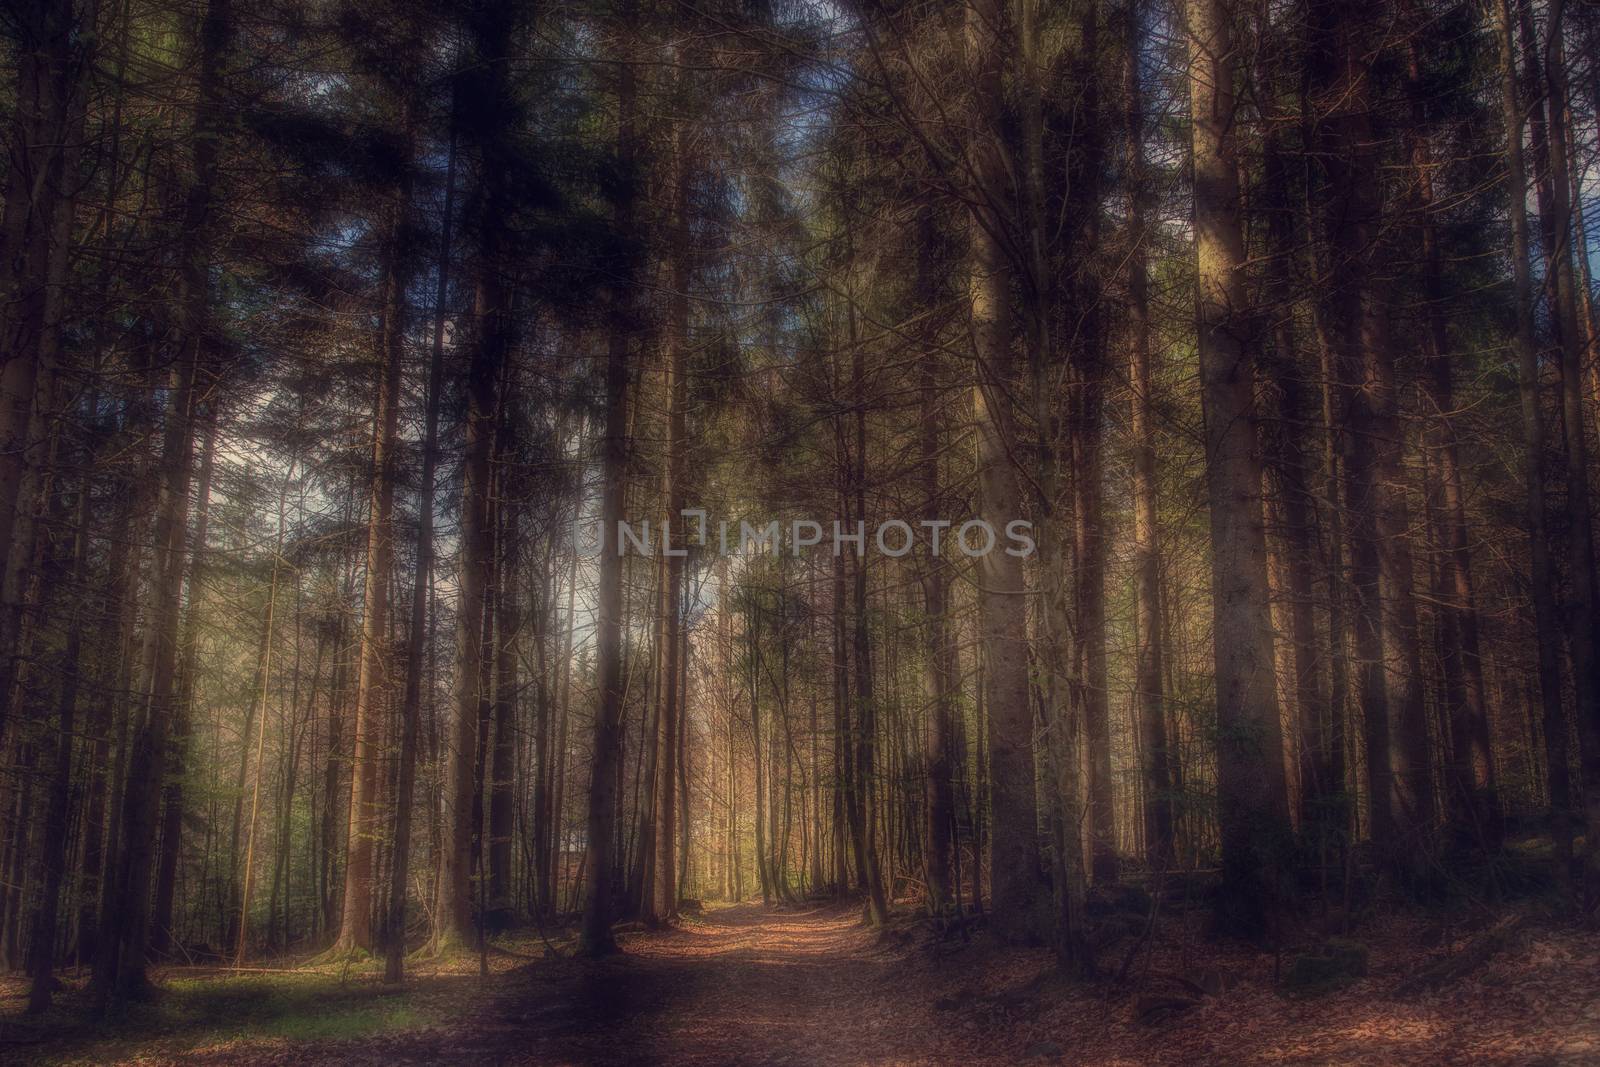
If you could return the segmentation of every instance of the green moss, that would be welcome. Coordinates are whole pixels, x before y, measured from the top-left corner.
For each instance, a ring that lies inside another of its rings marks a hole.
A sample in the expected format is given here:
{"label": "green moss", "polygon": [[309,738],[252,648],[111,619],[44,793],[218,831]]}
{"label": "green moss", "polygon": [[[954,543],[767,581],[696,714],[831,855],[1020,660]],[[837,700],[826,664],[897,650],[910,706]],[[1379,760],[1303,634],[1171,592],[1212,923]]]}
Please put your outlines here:
{"label": "green moss", "polygon": [[1319,952],[1298,956],[1293,959],[1281,982],[1281,990],[1286,995],[1296,997],[1314,997],[1346,987],[1367,974],[1368,952],[1366,946],[1356,942],[1340,939],[1329,939]]}
{"label": "green moss", "polygon": [[378,1033],[411,1030],[432,1024],[438,1012],[410,989],[397,990],[371,981],[347,981],[338,976],[303,972],[280,975],[219,976],[173,980],[163,985],[152,1002],[129,1005],[112,1016],[97,1016],[90,1005],[67,1000],[45,1017],[22,1024],[39,1033],[42,1048],[54,1047],[49,1062],[97,1064],[122,1059],[132,1045],[174,1056],[196,1049],[267,1042],[305,1042],[364,1038]]}
{"label": "green moss", "polygon": [[309,961],[309,966],[320,967],[341,967],[349,969],[363,969],[380,962],[381,958],[364,948],[357,946],[342,948],[335,946]]}
{"label": "green moss", "polygon": [[414,953],[411,958],[439,961],[448,961],[477,955],[478,949],[476,937],[472,935],[465,936],[455,932],[441,930],[436,932],[435,936]]}
{"label": "green moss", "polygon": [[404,993],[393,993],[363,985],[351,986],[326,976],[297,976],[217,979],[172,982],[163,1008],[180,1024],[214,1029],[219,1033],[234,1032],[241,1037],[277,1037],[295,1039],[355,1037],[383,1029],[415,1025],[415,1015],[408,1009]]}

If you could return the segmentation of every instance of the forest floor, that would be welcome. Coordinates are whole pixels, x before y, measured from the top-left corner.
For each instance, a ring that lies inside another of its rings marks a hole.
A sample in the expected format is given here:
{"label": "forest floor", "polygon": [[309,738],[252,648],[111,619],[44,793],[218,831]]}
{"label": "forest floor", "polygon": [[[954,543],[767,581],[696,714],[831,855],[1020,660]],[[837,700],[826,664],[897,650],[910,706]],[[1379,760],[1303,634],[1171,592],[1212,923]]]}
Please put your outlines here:
{"label": "forest floor", "polygon": [[1370,920],[1357,934],[1370,949],[1366,976],[1313,1000],[1286,997],[1275,979],[1288,959],[1208,942],[1194,929],[1169,933],[1137,953],[1107,952],[1107,969],[1133,961],[1122,981],[1079,986],[1059,979],[1047,951],[999,948],[981,937],[941,939],[908,918],[879,933],[861,926],[859,910],[831,904],[769,910],[750,904],[690,915],[674,930],[625,932],[623,954],[597,962],[563,957],[537,937],[508,939],[492,953],[490,977],[479,978],[477,958],[412,967],[403,992],[384,987],[375,971],[171,969],[161,999],[114,1022],[89,1022],[75,983],[42,1020],[22,1018],[23,983],[0,983],[0,1063],[386,1064],[419,1063],[770,1065],[960,1064],[1591,1064],[1600,1063],[1600,935],[1533,921],[1484,964],[1438,991],[1399,997],[1397,988],[1431,962],[1470,950],[1476,935],[1405,916]]}

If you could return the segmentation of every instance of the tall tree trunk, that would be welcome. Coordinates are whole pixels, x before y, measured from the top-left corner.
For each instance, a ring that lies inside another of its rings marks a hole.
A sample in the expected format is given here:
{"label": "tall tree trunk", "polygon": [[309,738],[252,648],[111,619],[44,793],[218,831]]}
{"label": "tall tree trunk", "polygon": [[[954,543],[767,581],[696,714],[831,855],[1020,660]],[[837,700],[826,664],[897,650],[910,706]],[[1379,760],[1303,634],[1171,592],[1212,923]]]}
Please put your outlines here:
{"label": "tall tree trunk", "polygon": [[[922,563],[921,581],[925,629],[923,677],[929,711],[925,748],[925,839],[923,852],[928,910],[937,919],[949,914],[954,902],[951,881],[951,846],[956,825],[952,784],[953,723],[959,690],[959,661],[948,616],[950,576],[942,558],[930,554]],[[918,443],[924,522],[940,522],[943,500],[940,459],[944,406],[937,358],[931,348],[922,355]],[[932,209],[925,205],[918,216],[920,252],[917,291],[924,307],[934,306],[941,296],[934,274],[937,235]],[[820,853],[820,820],[817,835]]]}
{"label": "tall tree trunk", "polygon": [[[560,616],[556,603],[559,586],[556,574],[558,543],[555,537],[547,539],[539,564],[539,600],[534,616],[533,634],[535,657],[535,724],[529,772],[534,776],[531,820],[526,817],[524,869],[527,885],[530,912],[539,919],[549,914],[553,837],[552,803],[556,776],[556,762],[553,749],[558,686],[554,683],[550,644],[553,629],[559,624]],[[564,426],[557,432],[557,441],[565,442],[565,430]]]}
{"label": "tall tree trunk", "polygon": [[[1364,68],[1363,17],[1328,1],[1313,10],[1318,42],[1326,59],[1317,72],[1316,87],[1332,109],[1323,131],[1327,177],[1323,224],[1330,251],[1330,311],[1339,380],[1345,383],[1343,491],[1351,538],[1351,585],[1355,593],[1354,633],[1365,744],[1370,838],[1393,862],[1417,844],[1397,840],[1394,801],[1399,800],[1407,834],[1431,822],[1425,760],[1419,768],[1413,759],[1419,724],[1425,747],[1426,721],[1419,721],[1420,670],[1411,678],[1404,667],[1386,675],[1385,637],[1393,648],[1414,649],[1415,615],[1411,603],[1409,550],[1399,541],[1398,519],[1382,483],[1397,473],[1399,442],[1386,322],[1370,276],[1381,207],[1373,137],[1367,112],[1369,71]],[[1394,610],[1388,619],[1393,631],[1385,634],[1384,582]],[[1403,742],[1397,751],[1392,743],[1396,725]]]}
{"label": "tall tree trunk", "polygon": [[[1347,711],[1349,700],[1349,628],[1346,593],[1349,584],[1345,569],[1344,514],[1339,502],[1344,479],[1342,437],[1338,430],[1339,389],[1335,347],[1327,330],[1319,302],[1313,302],[1313,315],[1321,382],[1322,459],[1323,463],[1322,496],[1329,502],[1325,554],[1328,610],[1327,623],[1329,663],[1328,734],[1325,753],[1328,764],[1328,810],[1324,813],[1328,836],[1342,846],[1351,829],[1356,810],[1346,771]],[[1307,198],[1307,231],[1311,230],[1309,194]]]}
{"label": "tall tree trunk", "polygon": [[[678,840],[677,856],[678,866],[678,896],[686,896],[692,868],[690,847],[692,838],[690,785],[691,769],[688,743],[690,738],[688,707],[689,678],[688,667],[690,648],[687,625],[680,625],[678,662],[679,670],[679,707],[677,744]],[[686,619],[689,601],[681,600],[677,609],[681,618]],[[688,594],[686,578],[684,593]]]}
{"label": "tall tree trunk", "polygon": [[[810,890],[813,895],[823,892],[827,882],[827,875],[823,805],[824,793],[821,758],[822,742],[817,687],[813,685],[809,698],[809,730],[812,797],[812,843],[810,877]],[[818,559],[813,555],[808,564],[808,601],[813,606],[807,631],[807,640],[815,647],[820,647],[820,632],[817,626],[821,603],[817,586]]]}
{"label": "tall tree trunk", "polygon": [[689,342],[689,288],[691,281],[689,217],[692,176],[688,124],[680,119],[675,126],[672,152],[673,204],[668,240],[671,277],[666,324],[664,389],[667,406],[666,462],[663,474],[662,494],[667,518],[662,527],[661,548],[665,555],[663,602],[665,607],[658,745],[654,881],[654,914],[658,921],[672,921],[678,913],[677,859],[678,838],[676,793],[678,782],[678,738],[683,699],[679,684],[681,671],[683,557],[685,540],[680,513],[684,505],[687,384],[687,350]]}
{"label": "tall tree trunk", "polygon": [[112,763],[120,764],[126,746],[118,743],[113,750],[113,726],[125,737],[127,715],[118,696],[127,690],[122,681],[131,668],[135,581],[142,555],[141,538],[153,499],[150,493],[124,486],[123,504],[116,510],[117,528],[126,531],[128,537],[114,539],[108,558],[109,579],[104,602],[104,614],[107,624],[98,641],[97,655],[100,665],[96,681],[101,692],[92,703],[87,724],[90,741],[90,765],[82,828],[77,954],[79,962],[92,961],[99,953],[101,918],[112,903],[104,889],[113,883],[116,849],[116,827],[119,821],[112,813],[108,818],[108,800],[120,797],[121,776]]}
{"label": "tall tree trunk", "polygon": [[[1104,404],[1106,372],[1104,290],[1100,259],[1106,142],[1098,82],[1100,15],[1096,4],[1079,8],[1079,41],[1072,62],[1079,91],[1076,107],[1083,129],[1076,137],[1075,162],[1069,175],[1068,201],[1077,220],[1074,239],[1075,268],[1069,285],[1075,310],[1071,338],[1072,380],[1069,427],[1073,534],[1073,692],[1081,711],[1087,825],[1092,876],[1097,883],[1115,882],[1119,875],[1112,780],[1105,581],[1107,555],[1103,480]],[[1034,193],[1030,195],[1028,228],[1035,250],[1036,293],[1026,307],[1030,320],[1048,313],[1049,280],[1043,257],[1049,220],[1044,210],[1042,164]],[[1049,345],[1049,330],[1029,328],[1040,344]],[[1029,151],[1038,160],[1043,152]],[[1029,135],[1030,151],[1036,139]]]}
{"label": "tall tree trunk", "polygon": [[[1098,471],[1084,470],[1070,481],[1073,523],[1069,542],[1062,489],[1060,393],[1068,393],[1070,467],[1075,473],[1089,464],[1082,444],[1096,431],[1086,431],[1080,422],[1094,369],[1098,317],[1092,308],[1083,313],[1090,337],[1079,337],[1069,387],[1052,340],[1051,322],[1056,286],[1049,269],[1044,163],[1043,74],[1039,43],[1041,6],[1022,5],[1017,26],[1019,61],[1023,69],[1022,141],[1026,173],[1020,210],[1027,246],[1023,315],[1039,445],[1036,479],[1041,524],[1039,547],[1042,594],[1036,659],[1039,669],[1040,717],[1049,740],[1045,794],[1049,799],[1055,905],[1054,944],[1060,965],[1087,974],[1093,966],[1085,935],[1084,807],[1080,798],[1088,771],[1085,719],[1089,712],[1086,676],[1092,654],[1094,619],[1074,628],[1069,605],[1069,569],[1075,561],[1081,567],[1072,588],[1078,607],[1093,612],[1092,580],[1084,570],[1085,550],[1099,534],[1098,520],[1088,517],[1082,492],[1096,493]],[[1092,218],[1075,228],[1077,243],[1086,248],[1098,206],[1092,179],[1080,185],[1073,171],[1073,208]],[[1089,268],[1080,268],[1069,282],[1075,296],[1090,289],[1081,277]],[[1074,61],[1079,74],[1092,41],[1084,40]],[[1086,11],[1086,35],[1093,37],[1095,14]],[[1091,111],[1096,101],[1090,95],[1082,104]]]}
{"label": "tall tree trunk", "polygon": [[[568,565],[566,610],[563,616],[563,628],[558,720],[556,730],[551,808],[551,839],[545,844],[547,869],[542,898],[543,914],[554,914],[559,905],[561,882],[565,876],[566,825],[564,816],[568,761],[567,756],[571,687],[573,671],[573,646],[576,629],[575,611],[578,557],[578,548],[574,543]],[[580,428],[577,438],[577,452],[583,454],[583,434]],[[581,499],[575,506],[574,522],[581,516]]]}
{"label": "tall tree trunk", "polygon": [[354,726],[348,844],[342,916],[334,951],[344,953],[370,951],[373,947],[374,854],[380,823],[377,793],[379,766],[384,749],[381,729],[391,703],[393,669],[390,641],[390,594],[394,562],[394,482],[406,318],[407,290],[410,278],[408,242],[411,188],[408,160],[401,164],[399,186],[391,206],[384,242],[377,354],[378,369],[368,490],[367,545]]}
{"label": "tall tree trunk", "polygon": [[491,336],[498,330],[499,289],[491,268],[484,266],[477,283],[475,315],[484,331],[473,351],[468,383],[467,444],[462,496],[458,624],[451,738],[445,764],[447,822],[439,885],[440,902],[436,941],[442,946],[468,943],[473,936],[472,871],[479,801],[475,788],[482,710],[487,695],[481,692],[485,665],[484,632],[492,586],[493,538],[489,508],[498,365],[501,357],[498,341]]}
{"label": "tall tree trunk", "polygon": [[473,318],[476,330],[471,349],[466,388],[467,403],[459,558],[460,562],[452,722],[444,772],[446,819],[438,886],[439,896],[435,943],[440,948],[467,943],[473,934],[472,877],[481,812],[481,794],[475,792],[480,740],[490,693],[484,691],[488,659],[484,642],[494,581],[494,529],[490,504],[493,490],[492,456],[498,416],[497,388],[511,343],[511,317],[503,249],[503,229],[510,205],[508,183],[515,168],[511,127],[514,117],[507,67],[516,12],[514,4],[499,1],[479,11],[472,23],[472,48],[479,63],[464,79],[460,106],[480,112],[473,126],[482,185],[475,200],[478,209]]}
{"label": "tall tree trunk", "polygon": [[1600,635],[1600,592],[1597,588],[1589,480],[1589,440],[1582,388],[1585,345],[1577,308],[1576,283],[1572,261],[1573,235],[1566,120],[1567,78],[1563,43],[1564,0],[1551,0],[1545,28],[1544,79],[1548,155],[1544,169],[1549,195],[1539,197],[1546,257],[1551,279],[1552,316],[1560,348],[1561,409],[1567,465],[1567,524],[1571,601],[1566,615],[1576,701],[1575,715],[1580,743],[1580,762],[1586,847],[1585,898],[1591,906],[1600,896],[1600,652],[1594,643]]}
{"label": "tall tree trunk", "polygon": [[[1459,836],[1492,848],[1498,845],[1500,834],[1493,759],[1490,744],[1487,696],[1480,648],[1462,470],[1455,425],[1454,365],[1458,357],[1449,339],[1441,252],[1435,220],[1434,159],[1426,121],[1426,91],[1416,35],[1416,29],[1407,41],[1407,87],[1410,110],[1407,137],[1413,176],[1411,195],[1421,253],[1426,308],[1427,370],[1420,382],[1432,410],[1431,442],[1438,478],[1440,532],[1443,546],[1439,570],[1440,645],[1451,746],[1448,762],[1448,805]],[[1408,10],[1408,18],[1420,24],[1420,13]]]}
{"label": "tall tree trunk", "polygon": [[1278,851],[1287,835],[1287,811],[1275,679],[1251,362],[1242,339],[1248,302],[1244,285],[1244,255],[1235,129],[1233,12],[1226,0],[1187,0],[1194,163],[1194,217],[1198,271],[1197,311],[1211,537],[1218,738],[1218,795],[1223,857],[1222,923],[1236,933],[1258,936],[1271,933]]}
{"label": "tall tree trunk", "polygon": [[652,635],[650,646],[650,672],[640,717],[640,743],[636,769],[634,816],[635,839],[632,846],[627,888],[627,911],[640,921],[650,925],[656,924],[654,890],[657,781],[660,758],[659,740],[666,619],[666,557],[661,555],[654,564]]}
{"label": "tall tree trunk", "polygon": [[[854,712],[852,786],[848,799],[852,844],[859,881],[868,898],[869,918],[874,925],[882,926],[888,922],[888,906],[878,849],[874,796],[878,710],[874,695],[868,597],[866,545],[858,545],[853,564],[852,628],[853,706]],[[867,459],[865,360],[864,347],[858,335],[857,311],[852,294],[846,309],[849,347],[852,353],[851,398],[854,414],[851,479],[852,506],[846,513],[848,524],[865,538]]]}
{"label": "tall tree trunk", "polygon": [[487,900],[493,909],[511,908],[515,755],[520,730],[519,719],[517,644],[522,626],[522,613],[518,585],[521,562],[521,531],[517,506],[509,490],[509,464],[502,463],[498,529],[499,541],[496,610],[494,732],[489,790],[488,875]]}
{"label": "tall tree trunk", "polygon": [[200,46],[189,180],[180,232],[178,305],[181,352],[172,373],[159,473],[160,485],[154,532],[155,562],[152,587],[156,593],[143,651],[143,706],[128,760],[115,884],[95,976],[101,997],[127,998],[143,994],[147,986],[146,970],[155,830],[170,726],[194,445],[193,410],[197,367],[208,347],[212,206],[218,151],[218,101],[221,62],[232,31],[231,0],[209,0],[196,30]]}
{"label": "tall tree trunk", "polygon": [[[616,947],[611,928],[613,914],[612,885],[616,857],[613,850],[623,743],[622,610],[622,548],[618,525],[623,519],[629,448],[627,410],[633,308],[631,290],[632,263],[620,264],[608,288],[608,342],[605,378],[606,414],[602,444],[601,537],[596,633],[598,705],[594,719],[594,735],[585,860],[585,907],[579,945],[584,953],[594,956],[610,954]],[[622,62],[617,71],[618,132],[617,149],[621,170],[631,181],[637,162],[637,76],[630,62]],[[635,214],[634,196],[624,181],[613,203],[613,226],[619,234],[631,231]],[[632,11],[633,0],[620,0],[624,14]]]}
{"label": "tall tree trunk", "polygon": [[346,756],[344,738],[344,703],[348,685],[348,611],[340,607],[336,613],[333,638],[334,658],[328,695],[328,743],[323,775],[324,806],[321,815],[318,882],[322,912],[321,920],[324,931],[337,931],[342,915],[338,860],[343,850],[339,827],[348,828],[348,823],[339,818],[340,775]]}
{"label": "tall tree trunk", "polygon": [[24,970],[28,967],[22,942],[26,932],[22,919],[24,904],[32,889],[32,847],[36,828],[33,816],[38,750],[33,741],[24,736],[14,738],[9,757],[15,767],[17,782],[5,806],[11,813],[3,865],[5,883],[0,889],[0,970]]}
{"label": "tall tree trunk", "polygon": [[[71,593],[74,598],[62,660],[62,676],[58,699],[58,727],[54,744],[54,767],[42,845],[43,886],[35,908],[29,942],[29,1014],[42,1012],[50,1006],[55,986],[54,971],[57,928],[67,871],[68,826],[72,796],[73,753],[82,650],[83,610],[91,519],[92,465],[85,461],[78,487],[76,526],[71,549]],[[91,394],[90,411],[98,400]]]}
{"label": "tall tree trunk", "polygon": [[[968,14],[967,35],[976,60],[975,81],[981,120],[969,150],[978,185],[971,229],[972,247],[970,313],[978,369],[973,399],[977,431],[978,513],[997,533],[1024,516],[1020,482],[1013,455],[1018,443],[1010,393],[1013,384],[1012,323],[1010,304],[1011,267],[1004,244],[1008,167],[999,134],[1004,125],[1003,61],[1011,46],[1003,3],[983,0]],[[1047,928],[1038,842],[1032,707],[1029,698],[1025,583],[1021,558],[996,550],[978,559],[980,625],[988,730],[991,829],[991,925],[1003,940],[1018,942],[1040,942]]]}
{"label": "tall tree trunk", "polygon": [[1163,681],[1166,635],[1161,607],[1159,521],[1148,277],[1149,245],[1153,235],[1149,220],[1152,195],[1145,162],[1144,143],[1146,97],[1141,74],[1144,9],[1139,0],[1129,0],[1126,11],[1127,24],[1123,74],[1127,116],[1127,157],[1130,183],[1127,228],[1131,245],[1128,256],[1129,429],[1133,452],[1135,629],[1137,634],[1134,693],[1141,744],[1145,855],[1152,869],[1168,868],[1174,859],[1174,818]]}
{"label": "tall tree trunk", "polygon": [[[79,965],[95,955],[96,920],[101,910],[106,857],[103,848],[106,822],[107,768],[114,682],[126,657],[127,640],[124,633],[126,591],[131,581],[128,563],[140,555],[132,546],[138,543],[153,500],[148,479],[139,479],[136,488],[125,474],[113,482],[122,490],[115,527],[123,536],[112,539],[107,561],[108,585],[105,598],[104,623],[95,644],[99,662],[96,680],[102,694],[90,704],[86,727],[89,740],[87,797],[84,802],[79,859],[79,888],[75,951]],[[101,207],[103,227],[109,232],[118,194],[123,126],[124,98],[118,93],[112,104],[105,198]],[[130,20],[125,9],[117,24],[117,51],[113,77],[120,83],[125,76],[129,59]],[[131,422],[148,420],[152,404],[140,395],[126,405]],[[114,271],[109,261],[103,265],[99,279],[102,299],[108,302]],[[127,437],[127,426],[111,440],[119,445]],[[132,437],[149,440],[142,427]],[[97,336],[98,345],[105,346],[107,340]],[[136,453],[143,455],[147,444]]]}
{"label": "tall tree trunk", "polygon": [[[268,705],[270,690],[272,654],[275,636],[276,605],[285,531],[285,512],[288,489],[298,458],[292,456],[279,492],[277,507],[277,532],[272,552],[272,562],[252,699],[256,705],[255,770],[248,827],[248,841],[239,896],[234,960],[236,966],[242,965],[247,950],[255,858],[259,850],[259,810],[266,757],[265,746]],[[248,727],[245,732],[245,753],[248,760],[249,742]]]}
{"label": "tall tree trunk", "polygon": [[206,433],[200,466],[196,516],[186,598],[187,607],[179,672],[179,694],[175,712],[175,725],[168,770],[169,779],[164,792],[160,858],[158,867],[152,931],[152,952],[159,956],[169,955],[173,945],[173,910],[185,808],[185,773],[194,718],[194,703],[199,637],[199,607],[203,599],[210,496],[214,472],[218,417],[214,407],[206,413]]}
{"label": "tall tree trunk", "polygon": [[38,462],[39,429],[52,415],[53,369],[60,341],[79,156],[82,144],[85,97],[97,34],[98,3],[90,0],[77,5],[59,0],[23,0],[8,21],[17,34],[14,101],[4,213],[0,218],[0,562],[6,569],[0,576],[0,740],[7,730],[17,665],[14,656],[22,622],[22,595],[29,578],[28,553],[17,551],[28,522],[30,471]]}
{"label": "tall tree trunk", "polygon": [[401,730],[394,819],[392,871],[388,897],[385,948],[385,982],[396,983],[402,980],[405,954],[406,909],[417,754],[417,742],[430,615],[428,598],[435,562],[434,529],[434,499],[438,453],[438,432],[445,352],[446,303],[449,291],[449,270],[454,209],[456,144],[453,130],[446,165],[443,223],[438,254],[432,345],[426,384],[421,483],[419,491],[416,568],[405,657],[405,678],[401,712]]}
{"label": "tall tree trunk", "polygon": [[[1279,127],[1283,117],[1275,110],[1266,115],[1259,210],[1266,215],[1268,270],[1265,289],[1267,301],[1265,330],[1271,355],[1267,368],[1278,393],[1278,419],[1270,432],[1269,461],[1277,477],[1289,601],[1287,608],[1293,703],[1297,719],[1300,835],[1321,851],[1340,835],[1342,781],[1336,781],[1329,693],[1321,684],[1321,658],[1316,624],[1314,583],[1318,560],[1315,496],[1311,482],[1313,443],[1309,429],[1317,419],[1294,326],[1295,297],[1296,213],[1290,190],[1290,176]],[[1262,69],[1257,74],[1258,93],[1271,100],[1275,91],[1270,70]]]}
{"label": "tall tree trunk", "polygon": [[1559,855],[1571,858],[1573,845],[1568,730],[1562,699],[1559,652],[1559,583],[1550,555],[1546,497],[1546,443],[1540,384],[1540,359],[1535,337],[1534,290],[1531,261],[1532,249],[1525,204],[1529,178],[1523,154],[1524,111],[1518,81],[1511,0],[1495,0],[1496,35],[1499,43],[1509,191],[1508,210],[1511,225],[1515,342],[1518,359],[1529,541],[1530,591],[1534,615],[1537,668],[1542,709],[1552,830]]}
{"label": "tall tree trunk", "polygon": [[[850,877],[847,841],[848,827],[847,799],[853,777],[851,769],[851,737],[848,643],[846,639],[846,581],[843,554],[833,554],[831,607],[832,653],[831,657],[834,722],[832,754],[833,766],[832,810],[831,816],[834,892],[841,897],[848,892]],[[836,417],[835,435],[842,450],[842,417]]]}

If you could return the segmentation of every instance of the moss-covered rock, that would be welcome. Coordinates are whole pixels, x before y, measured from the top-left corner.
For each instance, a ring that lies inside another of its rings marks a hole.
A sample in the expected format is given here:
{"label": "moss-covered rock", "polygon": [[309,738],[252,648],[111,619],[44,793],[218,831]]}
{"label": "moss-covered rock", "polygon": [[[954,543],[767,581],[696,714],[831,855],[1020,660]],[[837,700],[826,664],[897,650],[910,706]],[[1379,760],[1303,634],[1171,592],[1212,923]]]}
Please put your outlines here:
{"label": "moss-covered rock", "polygon": [[1342,939],[1329,939],[1318,952],[1298,956],[1293,959],[1283,976],[1280,987],[1285,996],[1310,997],[1325,994],[1345,987],[1367,974],[1368,949],[1360,943]]}

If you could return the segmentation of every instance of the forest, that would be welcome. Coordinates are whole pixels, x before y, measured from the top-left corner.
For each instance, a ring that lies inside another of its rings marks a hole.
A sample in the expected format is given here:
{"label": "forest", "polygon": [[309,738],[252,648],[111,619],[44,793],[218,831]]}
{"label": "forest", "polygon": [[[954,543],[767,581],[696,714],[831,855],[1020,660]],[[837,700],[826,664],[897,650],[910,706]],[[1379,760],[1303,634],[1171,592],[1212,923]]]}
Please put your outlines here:
{"label": "forest", "polygon": [[1600,1062],[1600,593],[1592,486],[1600,463],[1600,335],[1600,4],[1555,0],[7,0],[0,29],[0,1062],[62,1063],[994,1064]]}

